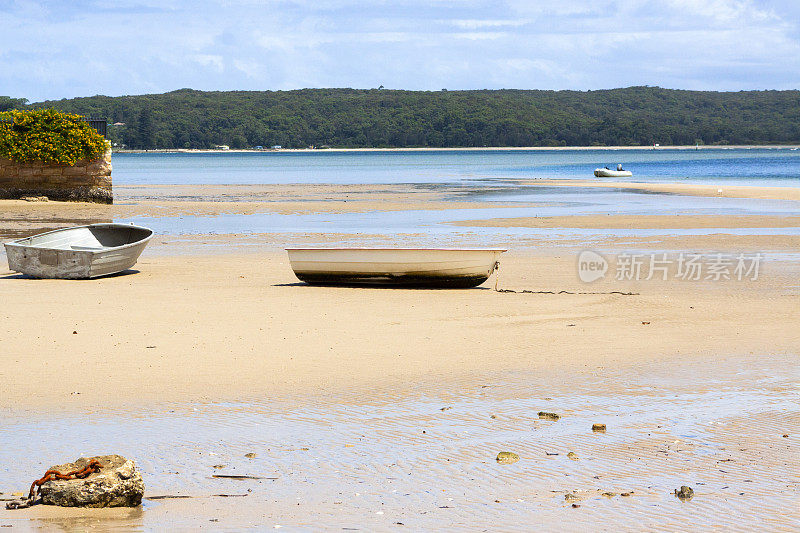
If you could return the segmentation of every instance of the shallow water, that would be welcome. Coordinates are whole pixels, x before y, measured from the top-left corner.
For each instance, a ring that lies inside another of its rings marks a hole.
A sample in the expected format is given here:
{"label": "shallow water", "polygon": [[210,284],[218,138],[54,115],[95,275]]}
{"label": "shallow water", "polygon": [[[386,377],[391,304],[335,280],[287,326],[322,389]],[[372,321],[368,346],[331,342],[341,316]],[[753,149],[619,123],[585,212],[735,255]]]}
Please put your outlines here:
{"label": "shallow water", "polygon": [[449,222],[511,217],[538,217],[605,214],[669,215],[682,214],[709,215],[784,215],[797,213],[798,202],[731,198],[716,198],[637,193],[602,190],[566,191],[559,189],[531,192],[531,188],[513,186],[499,193],[495,188],[483,194],[479,187],[458,198],[471,201],[501,202],[505,205],[519,203],[521,207],[494,207],[465,209],[374,211],[359,213],[327,213],[293,214],[261,213],[249,215],[225,214],[216,216],[138,217],[116,220],[123,223],[133,223],[150,227],[159,234],[185,235],[190,234],[308,233],[377,234],[416,234],[421,245],[457,237],[470,239],[470,244],[486,244],[502,239],[543,236],[556,241],[586,237],[592,240],[619,236],[692,235],[719,233],[746,235],[799,235],[800,228],[690,229],[636,229],[622,230],[557,228],[551,229],[454,226]]}
{"label": "shallow water", "polygon": [[[568,363],[545,373],[509,376],[501,373],[448,386],[421,383],[402,390],[376,390],[370,395],[296,397],[237,403],[185,405],[147,412],[100,412],[63,416],[6,412],[0,418],[4,430],[0,437],[0,491],[19,490],[48,465],[82,455],[117,452],[137,459],[146,479],[148,495],[183,494],[210,502],[167,514],[175,527],[194,528],[221,514],[220,506],[241,510],[241,515],[225,515],[218,526],[240,528],[264,526],[387,529],[397,520],[412,528],[435,529],[481,528],[513,530],[580,528],[613,523],[616,529],[669,529],[788,530],[800,525],[797,472],[800,417],[796,358],[778,355],[692,360],[668,364],[654,362],[626,368],[570,369]],[[149,501],[133,529],[157,527],[171,503]],[[210,478],[213,473],[257,475],[278,479],[238,481]],[[495,455],[504,449],[521,455],[518,464],[497,465]],[[682,485],[693,486],[696,497],[682,503],[671,492]],[[560,413],[560,421],[538,420],[539,410]],[[213,494],[248,494],[220,504]],[[608,424],[605,434],[590,431],[596,421]],[[581,508],[573,509],[564,494],[574,493]],[[576,462],[565,455],[571,450],[580,457]],[[248,452],[258,453],[254,460],[243,457]]]}
{"label": "shallow water", "polygon": [[244,184],[331,183],[343,184],[440,183],[502,178],[555,178],[578,179],[593,178],[593,169],[607,165],[615,169],[618,162],[633,172],[635,181],[657,182],[716,183],[771,186],[797,186],[800,181],[800,150],[760,148],[755,149],[705,150],[518,150],[417,152],[399,151],[364,152],[292,152],[170,154],[158,153],[130,154],[118,153],[113,156],[114,178],[116,184]]}

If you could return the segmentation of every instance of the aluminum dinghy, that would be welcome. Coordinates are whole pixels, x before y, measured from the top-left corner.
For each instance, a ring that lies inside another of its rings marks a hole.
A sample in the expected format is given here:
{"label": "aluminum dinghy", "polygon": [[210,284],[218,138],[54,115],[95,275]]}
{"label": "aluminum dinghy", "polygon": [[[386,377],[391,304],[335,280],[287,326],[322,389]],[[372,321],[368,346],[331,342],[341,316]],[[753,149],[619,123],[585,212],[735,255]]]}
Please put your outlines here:
{"label": "aluminum dinghy", "polygon": [[86,279],[117,273],[128,269],[133,266],[153,235],[153,231],[147,228],[131,225],[111,223],[100,223],[57,230],[5,243],[9,269],[38,278]]}
{"label": "aluminum dinghy", "polygon": [[299,280],[312,284],[373,285],[390,285],[461,288],[475,287],[486,281],[498,265],[500,255],[505,249],[409,248],[286,248],[292,269]]}

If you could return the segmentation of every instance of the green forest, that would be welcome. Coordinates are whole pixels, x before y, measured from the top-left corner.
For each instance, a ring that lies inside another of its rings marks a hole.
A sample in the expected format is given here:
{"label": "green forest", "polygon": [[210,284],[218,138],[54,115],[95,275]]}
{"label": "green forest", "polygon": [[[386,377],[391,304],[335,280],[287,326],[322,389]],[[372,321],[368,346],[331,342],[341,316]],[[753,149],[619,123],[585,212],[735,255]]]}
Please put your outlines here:
{"label": "green forest", "polygon": [[717,92],[675,90],[652,87],[632,87],[619,89],[588,91],[501,90],[415,91],[376,89],[309,89],[286,91],[243,91],[211,92],[183,89],[163,94],[113,97],[97,96],[27,104],[24,99],[0,97],[0,110],[51,107],[62,111],[108,120],[110,140],[118,146],[133,149],[207,148],[219,145],[242,148],[281,146],[285,148],[366,147],[601,146],[617,145],[772,144],[800,143],[800,91],[763,91]]}

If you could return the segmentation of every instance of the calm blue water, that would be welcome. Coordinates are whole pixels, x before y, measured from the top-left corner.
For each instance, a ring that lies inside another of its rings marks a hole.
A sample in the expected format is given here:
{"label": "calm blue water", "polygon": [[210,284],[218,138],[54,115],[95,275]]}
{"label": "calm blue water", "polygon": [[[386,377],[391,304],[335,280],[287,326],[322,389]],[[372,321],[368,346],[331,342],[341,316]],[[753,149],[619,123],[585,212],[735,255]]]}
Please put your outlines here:
{"label": "calm blue water", "polygon": [[800,187],[800,150],[780,149],[681,150],[528,150],[417,152],[397,151],[367,152],[286,152],[167,154],[115,154],[114,159],[114,184],[278,184],[301,183],[359,184],[439,184],[471,186],[459,199],[496,201],[519,206],[478,209],[422,210],[359,213],[222,215],[214,217],[137,217],[121,221],[147,225],[160,234],[269,233],[328,233],[405,235],[414,234],[418,241],[438,242],[454,238],[482,243],[536,236],[593,241],[599,238],[664,234],[738,233],[768,235],[797,235],[799,228],[755,228],[738,231],[730,230],[538,230],[530,228],[483,228],[450,225],[450,221],[504,217],[573,215],[578,214],[792,214],[798,211],[798,202],[665,195],[596,188],[531,187],[513,181],[540,178],[592,179],[595,167],[620,163],[634,172],[634,182],[677,182]]}
{"label": "calm blue water", "polygon": [[273,184],[306,183],[362,184],[420,183],[448,183],[508,178],[513,179],[551,178],[581,179],[592,178],[594,168],[622,164],[634,173],[633,181],[710,183],[775,186],[800,186],[800,150],[781,149],[678,150],[586,150],[510,151],[384,152],[283,152],[175,154],[114,154],[114,184]]}

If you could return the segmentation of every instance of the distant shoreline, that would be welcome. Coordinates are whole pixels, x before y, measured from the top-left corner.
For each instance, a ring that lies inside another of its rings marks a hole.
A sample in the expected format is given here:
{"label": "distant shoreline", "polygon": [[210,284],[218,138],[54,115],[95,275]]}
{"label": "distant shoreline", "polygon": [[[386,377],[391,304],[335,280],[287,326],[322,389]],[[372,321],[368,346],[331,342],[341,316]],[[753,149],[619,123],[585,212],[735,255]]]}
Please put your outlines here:
{"label": "distant shoreline", "polygon": [[290,153],[359,152],[441,152],[464,151],[573,151],[596,150],[600,151],[635,150],[648,150],[652,151],[667,150],[723,150],[746,149],[799,149],[800,145],[676,145],[674,146],[660,146],[655,148],[651,146],[570,146],[548,147],[446,147],[442,148],[432,147],[378,148],[328,148],[312,149],[308,148],[296,149],[230,149],[226,150],[218,149],[164,149],[142,150],[114,149],[113,153],[126,153],[130,154],[149,153]]}

